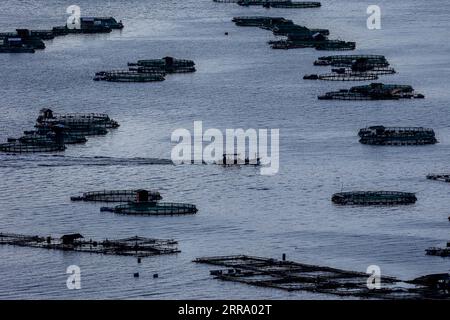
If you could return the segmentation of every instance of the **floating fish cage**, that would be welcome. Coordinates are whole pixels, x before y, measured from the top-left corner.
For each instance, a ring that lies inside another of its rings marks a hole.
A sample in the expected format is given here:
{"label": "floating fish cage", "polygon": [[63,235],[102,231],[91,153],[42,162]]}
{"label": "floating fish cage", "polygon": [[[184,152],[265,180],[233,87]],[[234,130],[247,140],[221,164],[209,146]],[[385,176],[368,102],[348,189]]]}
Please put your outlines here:
{"label": "floating fish cage", "polygon": [[423,94],[416,93],[412,87],[408,85],[387,85],[380,83],[371,83],[373,84],[362,86],[356,86],[349,89],[345,89],[335,92],[329,92],[322,96],[317,97],[321,100],[387,100],[410,99],[416,98],[417,99],[425,98]]}
{"label": "floating fish cage", "polygon": [[331,51],[340,51],[355,50],[356,46],[356,42],[349,42],[338,40],[328,40],[321,43],[319,43],[315,46],[316,50]]}
{"label": "floating fish cage", "polygon": [[[38,131],[32,131],[17,139],[12,139],[10,138],[8,142],[15,142],[17,141],[23,144],[42,145],[46,145],[54,143],[58,143],[57,141],[58,139],[56,135],[49,132],[46,134],[42,133],[41,135]],[[65,144],[77,144],[86,143],[87,141],[86,137],[81,135],[76,135],[70,134],[66,132],[63,132],[62,142]]]}
{"label": "floating fish cage", "polygon": [[30,30],[30,34],[33,36],[40,38],[43,40],[51,40],[55,38],[55,35],[54,35],[52,30]]}
{"label": "floating fish cage", "polygon": [[111,33],[112,29],[109,27],[99,25],[97,26],[84,26],[78,29],[73,29],[69,28],[66,26],[59,26],[53,27],[52,31],[55,36],[62,36],[70,34],[94,34]]}
{"label": "floating fish cage", "polygon": [[446,247],[442,248],[437,247],[433,247],[426,249],[426,254],[428,255],[444,257],[450,257],[450,242],[448,242]]}
{"label": "floating fish cage", "polygon": [[190,204],[178,203],[161,203],[154,201],[148,202],[130,202],[126,204],[116,206],[111,208],[109,207],[105,207],[101,208],[101,211],[114,212],[112,213],[131,215],[180,215],[195,214],[198,210],[195,205]]}
{"label": "floating fish cage", "polygon": [[327,56],[319,57],[314,63],[314,65],[319,66],[329,66],[327,65],[338,67],[350,67],[357,61],[363,61],[367,64],[379,67],[385,67],[389,66],[389,64],[385,57],[381,55],[335,55],[333,56]]}
{"label": "floating fish cage", "polygon": [[359,142],[363,144],[378,145],[391,145],[395,146],[410,145],[420,145],[435,144],[438,142],[435,136],[435,133],[433,129],[418,127],[394,127],[374,126],[361,129],[358,134],[360,138]]}
{"label": "floating fish cage", "polygon": [[91,123],[97,125],[103,125],[107,128],[117,128],[120,126],[118,122],[110,118],[107,114],[103,113],[54,113],[51,109],[45,108],[41,109],[39,115],[37,119],[37,123],[53,122],[57,122],[63,125],[73,123],[77,123],[81,122],[86,123]]}
{"label": "floating fish cage", "polygon": [[261,158],[260,158],[255,155],[255,157],[253,158],[245,157],[237,153],[233,154],[226,154],[226,153],[222,155],[222,160],[215,163],[218,164],[226,166],[245,165],[249,165],[260,166],[261,164]]}
{"label": "floating fish cage", "polygon": [[378,79],[378,75],[382,75],[395,74],[396,72],[393,68],[387,67],[380,67],[367,63],[367,60],[362,61],[361,59],[352,62],[350,67],[332,68],[331,73],[324,74],[318,75],[317,74],[305,75],[303,79],[314,80],[341,81],[372,81]]}
{"label": "floating fish cage", "polygon": [[287,49],[308,48],[313,47],[317,50],[323,50],[334,51],[343,50],[341,51],[348,50],[354,50],[356,46],[356,42],[348,42],[337,40],[322,40],[318,41],[314,40],[280,40],[271,42],[271,49]]}
{"label": "floating fish cage", "polygon": [[302,26],[295,24],[289,24],[286,23],[282,24],[277,24],[271,28],[274,35],[281,36],[287,36],[291,40],[302,39],[306,36],[312,36],[316,34],[319,34],[323,36],[328,36],[331,32],[327,29],[315,29],[317,28],[312,29]]}
{"label": "floating fish cage", "polygon": [[[0,44],[0,53],[35,53],[35,49],[31,48],[27,46],[22,45],[18,46],[2,45]],[[0,42],[1,43],[1,39]]]}
{"label": "floating fish cage", "polygon": [[162,73],[139,73],[135,71],[125,70],[117,71],[102,72],[103,75],[96,75],[94,78],[95,81],[122,82],[147,82],[164,81],[165,79]]}
{"label": "floating fish cage", "polygon": [[85,240],[81,234],[74,234],[64,235],[60,238],[45,237],[16,234],[0,233],[0,245],[11,245],[25,247],[70,251],[114,255],[144,257],[165,254],[172,254],[180,252],[176,246],[177,242],[174,240],[169,240],[146,238],[137,236],[118,240],[102,240],[104,241]]}
{"label": "floating fish cage", "polygon": [[237,17],[233,17],[232,22],[233,22],[238,26],[260,27],[264,27],[267,28],[282,24],[289,23],[290,20],[286,20],[285,18],[281,17],[258,16],[239,16]]}
{"label": "floating fish cage", "polygon": [[0,144],[0,152],[16,154],[17,153],[39,153],[54,152],[63,151],[67,148],[62,144],[51,143],[47,144],[40,144],[36,145],[32,144],[26,144],[18,142],[10,142],[6,143]]}
{"label": "floating fish cage", "polygon": [[159,68],[162,72],[169,73],[182,73],[195,72],[196,70],[194,61],[185,59],[176,59],[172,57],[165,57],[161,59],[139,60],[135,63],[128,63],[128,67],[135,67],[141,68],[142,71],[147,69],[151,70],[155,68]]}
{"label": "floating fish cage", "polygon": [[239,0],[235,2],[241,6],[255,6],[259,5],[268,8],[272,7],[275,8],[314,8],[321,7],[321,2],[310,2],[285,0]]}
{"label": "floating fish cage", "polygon": [[440,181],[445,182],[450,182],[450,174],[428,174],[426,177],[427,179]]}
{"label": "floating fish cage", "polygon": [[[266,258],[241,255],[235,256],[223,256],[198,258],[193,261],[197,263],[213,265],[223,268],[210,271],[211,276],[219,280],[235,282],[254,286],[272,288],[290,291],[303,291],[340,296],[348,296],[364,298],[399,299],[429,298],[444,299],[449,297],[447,287],[435,286],[436,281],[424,281],[420,278],[409,281],[404,281],[388,276],[383,277],[383,290],[370,290],[367,285],[368,273],[343,270],[330,267],[306,264],[290,261]],[[447,274],[445,279],[450,278]]]}
{"label": "floating fish cage", "polygon": [[280,8],[316,8],[321,7],[321,3],[319,2],[302,2],[282,1],[270,1],[262,5],[265,7]]}
{"label": "floating fish cage", "polygon": [[357,74],[378,75],[389,75],[394,74],[396,73],[395,69],[394,69],[390,67],[378,67],[371,65],[363,65],[365,66],[361,66],[355,67],[357,66],[347,67],[333,68],[332,71],[334,73],[346,74],[350,73]]}
{"label": "floating fish cage", "polygon": [[151,191],[138,189],[136,190],[108,190],[88,192],[84,193],[80,196],[71,197],[72,201],[101,202],[127,202],[150,201],[158,201],[162,199],[161,194],[157,191]]}
{"label": "floating fish cage", "polygon": [[16,29],[16,33],[0,33],[1,45],[7,45],[15,47],[19,47],[23,46],[34,49],[39,50],[45,49],[46,45],[40,37],[34,36],[31,34],[30,30],[26,29]]}
{"label": "floating fish cage", "polygon": [[123,29],[124,27],[122,21],[118,21],[113,17],[82,17],[80,18],[81,28],[87,28],[100,26],[112,29]]}
{"label": "floating fish cage", "polygon": [[352,192],[345,192],[337,193],[333,195],[331,201],[336,204],[343,205],[403,205],[414,204],[417,200],[417,199],[414,193],[401,192],[393,191],[356,191]]}
{"label": "floating fish cage", "polygon": [[[127,70],[134,72],[141,73],[158,74],[164,76],[166,75],[166,72],[162,69],[158,67],[146,67],[136,66],[134,67],[129,67],[129,69]],[[97,73],[96,75],[102,75],[108,72],[99,72],[101,73]]]}
{"label": "floating fish cage", "polygon": [[331,73],[318,75],[314,74],[304,76],[303,79],[308,80],[314,80],[335,81],[366,81],[377,80],[378,76],[374,74],[359,73],[355,73],[351,72],[349,73]]}
{"label": "floating fish cage", "polygon": [[85,136],[106,135],[108,132],[106,123],[98,123],[90,121],[82,120],[75,120],[65,121],[61,122],[56,120],[47,120],[40,123],[36,123],[35,127],[41,132],[51,132],[56,127],[61,126],[64,131],[72,135],[79,136]]}

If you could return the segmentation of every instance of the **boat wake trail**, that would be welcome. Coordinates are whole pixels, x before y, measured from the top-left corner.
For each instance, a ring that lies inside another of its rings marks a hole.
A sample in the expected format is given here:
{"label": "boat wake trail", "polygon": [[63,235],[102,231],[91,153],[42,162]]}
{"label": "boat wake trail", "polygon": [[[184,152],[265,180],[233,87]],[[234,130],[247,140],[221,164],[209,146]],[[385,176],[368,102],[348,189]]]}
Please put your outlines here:
{"label": "boat wake trail", "polygon": [[171,159],[151,158],[145,158],[135,157],[129,158],[107,157],[100,156],[88,157],[78,157],[58,155],[44,155],[22,156],[6,155],[1,157],[0,158],[0,168],[19,168],[42,167],[61,167],[84,166],[133,166],[156,165],[172,165],[173,163]]}

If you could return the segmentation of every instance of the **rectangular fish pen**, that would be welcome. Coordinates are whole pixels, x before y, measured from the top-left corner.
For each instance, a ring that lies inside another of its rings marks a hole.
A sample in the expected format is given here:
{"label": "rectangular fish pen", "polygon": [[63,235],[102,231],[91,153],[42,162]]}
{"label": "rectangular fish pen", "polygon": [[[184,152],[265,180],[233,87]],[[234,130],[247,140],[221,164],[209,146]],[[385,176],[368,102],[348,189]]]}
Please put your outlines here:
{"label": "rectangular fish pen", "polygon": [[444,298],[448,297],[448,291],[442,290],[429,290],[429,288],[420,286],[412,287],[404,282],[392,277],[383,276],[383,289],[371,290],[367,287],[368,273],[350,271],[327,267],[306,264],[289,261],[242,255],[230,256],[207,257],[195,259],[194,262],[219,266],[227,269],[211,270],[210,274],[220,280],[237,282],[255,286],[280,289],[290,291],[306,291],[325,294],[371,298],[404,299],[429,297]]}
{"label": "rectangular fish pen", "polygon": [[146,257],[155,255],[172,254],[180,252],[176,246],[178,242],[171,239],[169,240],[155,239],[136,236],[124,239],[96,241],[92,240],[84,240],[83,236],[79,234],[64,235],[59,238],[46,237],[7,233],[0,233],[0,245],[9,245],[36,248],[81,252],[111,255],[131,256],[140,257]]}

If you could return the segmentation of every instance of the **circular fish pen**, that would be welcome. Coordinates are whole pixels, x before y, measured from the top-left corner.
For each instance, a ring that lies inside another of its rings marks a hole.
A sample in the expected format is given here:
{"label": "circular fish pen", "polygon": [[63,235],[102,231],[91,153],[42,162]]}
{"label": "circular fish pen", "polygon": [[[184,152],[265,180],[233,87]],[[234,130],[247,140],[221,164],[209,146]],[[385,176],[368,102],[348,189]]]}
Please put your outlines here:
{"label": "circular fish pen", "polygon": [[341,205],[362,205],[366,206],[375,205],[403,205],[414,204],[417,200],[417,199],[414,193],[403,192],[393,191],[355,191],[353,192],[346,192],[336,193],[332,195],[331,201],[336,204]]}
{"label": "circular fish pen", "polygon": [[54,143],[38,145],[18,143],[13,141],[12,143],[8,143],[0,144],[0,152],[11,153],[37,153],[54,152],[63,151],[67,148],[63,145]]}
{"label": "circular fish pen", "polygon": [[101,72],[97,74],[94,78],[95,81],[122,82],[149,82],[164,81],[165,79],[163,73],[140,73],[135,71],[125,70],[120,70],[116,71],[111,71]]}
{"label": "circular fish pen", "polygon": [[118,214],[135,215],[179,215],[196,214],[198,210],[195,205],[190,204],[176,203],[169,203],[147,202],[132,202],[125,204],[121,205],[111,208],[105,207],[101,208],[101,211],[106,211],[113,212]]}
{"label": "circular fish pen", "polygon": [[358,73],[346,73],[342,74],[338,73],[328,73],[330,74],[312,75],[305,75],[302,79],[308,80],[312,80],[335,81],[366,81],[377,80],[378,76],[374,74]]}

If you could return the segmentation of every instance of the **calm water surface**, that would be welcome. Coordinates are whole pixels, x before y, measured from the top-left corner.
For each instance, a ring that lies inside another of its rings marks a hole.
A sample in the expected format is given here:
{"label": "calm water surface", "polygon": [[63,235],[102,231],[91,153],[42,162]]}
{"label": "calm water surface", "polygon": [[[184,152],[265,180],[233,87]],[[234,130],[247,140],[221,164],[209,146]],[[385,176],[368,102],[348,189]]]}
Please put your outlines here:
{"label": "calm water surface", "polygon": [[[248,8],[205,0],[99,1],[76,0],[85,15],[111,15],[123,20],[126,28],[106,35],[66,36],[47,42],[47,49],[32,55],[0,54],[0,142],[32,128],[39,109],[47,106],[59,112],[106,112],[121,123],[120,128],[103,137],[91,137],[86,145],[71,146],[59,155],[0,155],[0,231],[46,235],[76,232],[92,238],[116,238],[137,235],[179,239],[182,254],[144,259],[139,266],[134,258],[70,253],[4,246],[0,248],[0,298],[127,299],[246,299],[306,299],[331,297],[299,292],[291,293],[217,281],[209,276],[209,266],[190,263],[194,258],[207,255],[248,254],[279,258],[283,252],[292,260],[362,271],[372,264],[380,265],[382,273],[407,279],[426,274],[449,271],[449,259],[425,256],[424,251],[428,246],[443,245],[449,239],[449,217],[450,186],[424,179],[427,172],[449,171],[450,138],[449,89],[450,77],[448,32],[450,16],[450,6],[442,1],[378,1],[382,10],[382,30],[371,31],[366,28],[366,7],[373,2],[322,0],[323,8],[303,10]],[[317,101],[317,95],[353,84],[302,81],[303,74],[325,71],[311,64],[317,57],[327,53],[306,49],[279,51],[270,49],[266,42],[273,38],[270,32],[254,28],[238,28],[230,20],[234,15],[281,15],[309,27],[330,28],[331,37],[357,41],[358,53],[384,54],[398,71],[396,75],[383,78],[384,82],[411,84],[426,95],[426,100],[365,102]],[[280,172],[274,176],[261,176],[257,168],[226,169],[214,166],[168,165],[161,161],[170,158],[172,131],[178,128],[193,129],[194,120],[202,120],[205,128],[280,128]],[[165,200],[193,203],[199,207],[198,215],[175,217],[144,217],[122,216],[99,212],[99,205],[70,202],[70,196],[89,189],[160,188]],[[128,61],[167,56],[194,59],[199,70],[194,74],[168,76],[164,83],[120,84],[91,81],[94,73],[103,69],[124,67]],[[16,27],[43,28],[64,24],[67,1],[21,1],[3,0],[0,6],[0,31],[13,31]],[[433,146],[392,148],[364,146],[358,143],[357,132],[360,127],[377,124],[433,127],[441,143]],[[383,189],[417,192],[418,201],[414,206],[386,208],[337,207],[330,203],[331,194],[340,190]],[[65,269],[74,263],[82,269],[82,291],[67,290]],[[133,278],[133,272],[140,272],[140,279]],[[152,273],[159,273],[159,279],[152,279]]]}

